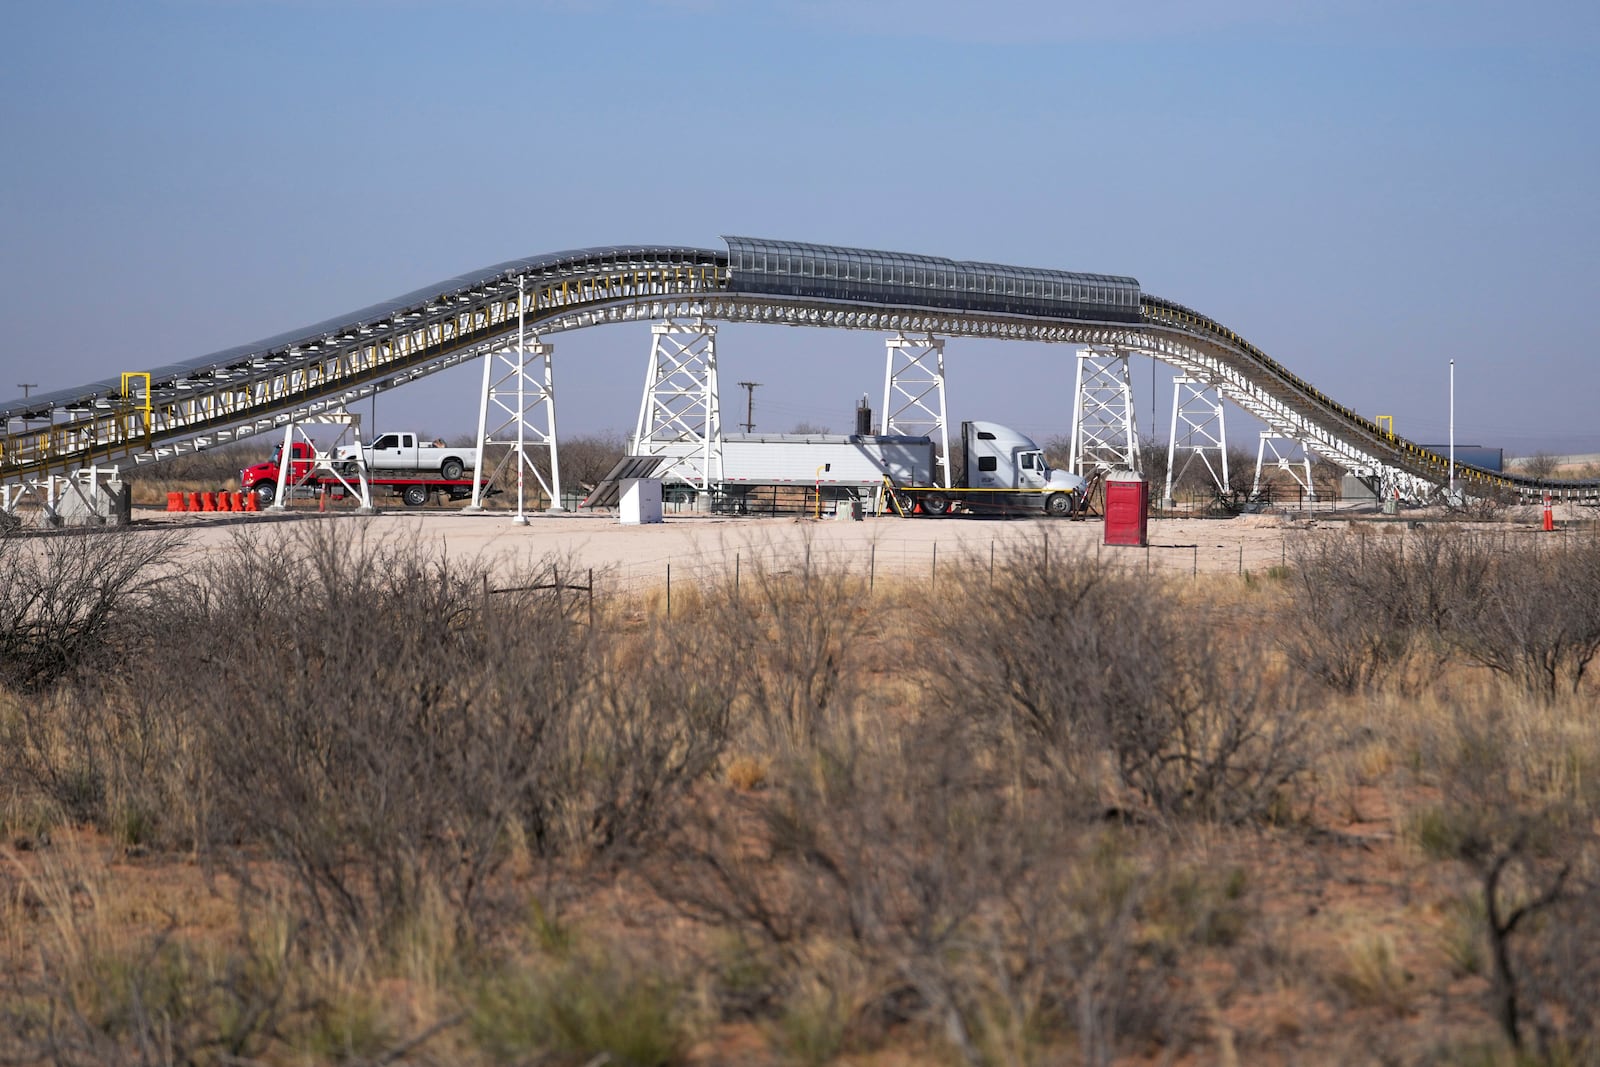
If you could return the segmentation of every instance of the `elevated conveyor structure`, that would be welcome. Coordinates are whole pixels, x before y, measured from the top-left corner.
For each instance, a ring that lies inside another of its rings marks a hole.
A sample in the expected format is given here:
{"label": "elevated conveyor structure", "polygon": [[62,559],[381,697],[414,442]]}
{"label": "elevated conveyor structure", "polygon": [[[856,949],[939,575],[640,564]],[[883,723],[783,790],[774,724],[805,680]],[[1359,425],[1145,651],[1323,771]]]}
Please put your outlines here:
{"label": "elevated conveyor structure", "polygon": [[[1182,305],[1143,293],[1133,278],[1017,267],[823,245],[728,237],[726,251],[670,246],[616,246],[575,250],[515,260],[455,278],[332,320],[192,360],[8,402],[1,410],[0,485],[22,485],[96,466],[129,469],[247,437],[346,406],[516,343],[519,309],[536,336],[605,323],[699,319],[1121,347],[1149,355],[1207,383],[1278,433],[1303,441],[1309,449],[1414,500],[1432,495],[1448,478],[1448,459],[1402,438],[1326,396],[1226,327]],[[1600,504],[1600,482],[1542,481],[1456,464],[1457,480],[1467,495],[1509,490],[1530,501],[1544,496]]]}

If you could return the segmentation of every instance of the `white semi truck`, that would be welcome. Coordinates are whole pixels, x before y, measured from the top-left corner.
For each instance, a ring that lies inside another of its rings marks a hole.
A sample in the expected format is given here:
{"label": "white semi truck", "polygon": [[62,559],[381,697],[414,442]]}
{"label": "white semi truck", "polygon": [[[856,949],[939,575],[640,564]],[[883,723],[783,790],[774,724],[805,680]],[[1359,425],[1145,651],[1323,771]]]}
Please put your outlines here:
{"label": "white semi truck", "polygon": [[[720,480],[712,464],[720,505],[735,511],[752,510],[749,503],[760,488],[773,487],[811,490],[823,499],[864,501],[885,489],[907,510],[938,517],[957,511],[990,514],[1040,513],[1067,517],[1082,508],[1085,479],[1050,467],[1038,445],[1025,435],[995,423],[974,421],[961,424],[965,466],[946,488],[936,480],[936,448],[926,436],[793,434],[726,435],[723,440]],[[694,458],[697,470],[707,451],[705,443],[673,442],[653,453],[667,460],[663,472],[670,487],[672,480],[671,463]]]}

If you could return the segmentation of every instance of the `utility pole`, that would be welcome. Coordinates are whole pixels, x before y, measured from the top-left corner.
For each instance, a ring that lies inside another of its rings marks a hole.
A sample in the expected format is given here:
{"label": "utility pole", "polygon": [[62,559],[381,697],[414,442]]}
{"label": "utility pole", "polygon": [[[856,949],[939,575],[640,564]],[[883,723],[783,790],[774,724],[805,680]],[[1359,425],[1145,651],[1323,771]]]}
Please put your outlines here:
{"label": "utility pole", "polygon": [[746,433],[753,432],[753,390],[762,383],[747,381],[736,383],[747,391],[747,418],[742,424]]}
{"label": "utility pole", "polygon": [[24,391],[24,398],[27,399],[29,397],[31,389],[38,387],[38,383],[18,383],[18,387]]}

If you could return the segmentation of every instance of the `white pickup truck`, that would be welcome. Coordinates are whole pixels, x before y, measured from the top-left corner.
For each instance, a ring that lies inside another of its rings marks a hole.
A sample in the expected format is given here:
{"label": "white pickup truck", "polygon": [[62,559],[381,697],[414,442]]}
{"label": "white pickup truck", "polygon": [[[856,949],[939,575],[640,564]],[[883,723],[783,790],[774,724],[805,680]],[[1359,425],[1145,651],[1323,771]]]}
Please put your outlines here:
{"label": "white pickup truck", "polygon": [[[475,470],[479,462],[476,448],[447,446],[440,442],[422,442],[414,432],[391,432],[382,434],[364,449],[368,469],[375,471],[436,471],[444,479],[453,481],[462,478],[464,471]],[[357,461],[356,445],[345,445],[337,450],[333,461],[338,465],[353,469]]]}

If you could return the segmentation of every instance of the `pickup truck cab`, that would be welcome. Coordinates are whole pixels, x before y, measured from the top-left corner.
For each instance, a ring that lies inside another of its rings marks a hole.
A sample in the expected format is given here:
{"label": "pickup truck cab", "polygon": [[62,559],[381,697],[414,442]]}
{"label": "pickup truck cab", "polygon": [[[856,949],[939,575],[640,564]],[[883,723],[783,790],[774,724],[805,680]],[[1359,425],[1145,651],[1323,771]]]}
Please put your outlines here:
{"label": "pickup truck cab", "polygon": [[[372,471],[435,471],[445,480],[459,480],[465,471],[477,469],[478,457],[476,448],[447,446],[439,442],[423,442],[413,432],[389,432],[380,435],[365,449],[367,468]],[[353,470],[357,462],[356,445],[339,447],[334,458],[336,464]]]}

